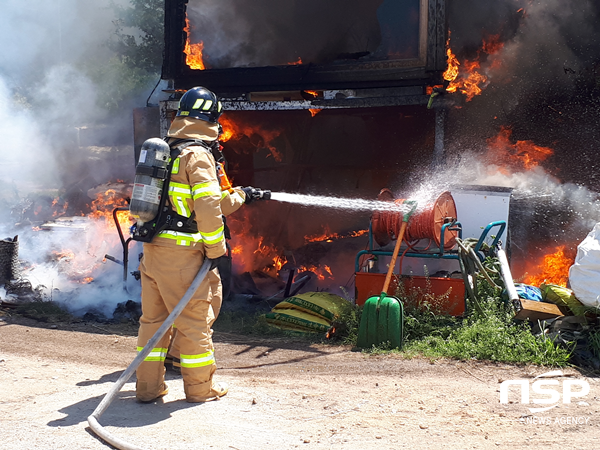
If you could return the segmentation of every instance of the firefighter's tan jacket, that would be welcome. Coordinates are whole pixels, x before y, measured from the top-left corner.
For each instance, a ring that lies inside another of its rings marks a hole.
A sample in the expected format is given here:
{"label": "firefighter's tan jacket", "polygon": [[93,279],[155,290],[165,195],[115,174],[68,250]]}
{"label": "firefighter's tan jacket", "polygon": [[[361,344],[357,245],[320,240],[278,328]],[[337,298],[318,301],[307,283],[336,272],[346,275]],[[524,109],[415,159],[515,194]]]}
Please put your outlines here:
{"label": "firefighter's tan jacket", "polygon": [[[152,244],[162,246],[174,246],[204,251],[205,257],[216,258],[225,254],[226,250],[222,215],[228,215],[238,209],[244,202],[245,194],[238,188],[228,191],[221,192],[216,171],[216,164],[211,152],[204,147],[193,145],[184,149],[174,162],[169,187],[169,201],[172,207],[179,214],[189,218],[194,211],[198,229],[198,233],[186,233],[168,230],[161,232],[153,239]],[[218,136],[218,125],[195,119],[176,117],[168,131],[168,137],[179,139],[199,139],[205,141],[214,141]]]}

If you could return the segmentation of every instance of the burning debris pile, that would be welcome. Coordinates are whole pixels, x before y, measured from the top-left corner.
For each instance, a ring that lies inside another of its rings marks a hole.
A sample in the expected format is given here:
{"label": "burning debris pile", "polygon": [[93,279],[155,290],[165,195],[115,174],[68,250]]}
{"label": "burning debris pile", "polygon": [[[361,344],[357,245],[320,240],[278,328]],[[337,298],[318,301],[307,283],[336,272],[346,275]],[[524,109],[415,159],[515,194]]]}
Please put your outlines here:
{"label": "burning debris pile", "polygon": [[[34,301],[51,300],[62,306],[74,315],[88,317],[92,316],[98,320],[112,319],[116,307],[122,317],[126,311],[131,319],[137,319],[134,308],[127,306],[124,311],[118,310],[124,308],[128,300],[137,299],[139,293],[136,284],[123,282],[122,268],[105,258],[111,254],[118,254],[122,252],[113,217],[113,209],[125,206],[128,187],[126,183],[111,183],[89,190],[87,206],[76,216],[67,216],[69,197],[57,196],[51,201],[47,201],[44,196],[32,194],[20,203],[14,206],[13,211],[18,210],[18,222],[6,228],[19,230],[19,238],[2,240],[2,265],[5,275],[3,283],[7,302],[18,303]],[[117,215],[121,227],[128,228],[131,224],[128,212],[124,211]]]}

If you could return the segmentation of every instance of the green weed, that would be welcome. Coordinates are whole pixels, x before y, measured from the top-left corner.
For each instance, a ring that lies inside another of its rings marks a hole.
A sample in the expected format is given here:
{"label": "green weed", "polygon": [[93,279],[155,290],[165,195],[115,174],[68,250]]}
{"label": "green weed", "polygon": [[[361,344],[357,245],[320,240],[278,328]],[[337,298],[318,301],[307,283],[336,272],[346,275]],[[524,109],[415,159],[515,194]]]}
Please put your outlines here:
{"label": "green weed", "polygon": [[[406,347],[407,351],[435,358],[443,357],[462,360],[483,360],[525,364],[530,363],[542,365],[563,366],[568,364],[572,349],[563,347],[544,336],[536,336],[532,333],[528,324],[513,322],[514,313],[498,297],[480,300],[481,312],[474,312],[462,320],[448,318],[447,324],[443,325],[443,320],[439,318],[428,321],[426,326],[421,325],[421,329],[429,327],[429,332],[409,337]],[[408,316],[407,320],[408,324],[415,319]]]}
{"label": "green weed", "polygon": [[[543,335],[535,337],[527,323],[518,323],[513,320],[514,311],[502,298],[500,290],[483,277],[477,277],[477,305],[468,302],[468,314],[464,317],[451,317],[440,312],[439,306],[446,297],[432,295],[429,289],[412,289],[408,294],[403,288],[401,282],[396,295],[405,303],[404,346],[402,353],[408,356],[421,355],[431,358],[447,358],[463,360],[483,360],[513,363],[565,366],[569,363],[572,348],[559,345]],[[484,263],[496,285],[501,285],[493,260],[489,257]],[[380,354],[392,351],[383,344],[367,350],[370,354]],[[594,344],[600,354],[600,333]]]}

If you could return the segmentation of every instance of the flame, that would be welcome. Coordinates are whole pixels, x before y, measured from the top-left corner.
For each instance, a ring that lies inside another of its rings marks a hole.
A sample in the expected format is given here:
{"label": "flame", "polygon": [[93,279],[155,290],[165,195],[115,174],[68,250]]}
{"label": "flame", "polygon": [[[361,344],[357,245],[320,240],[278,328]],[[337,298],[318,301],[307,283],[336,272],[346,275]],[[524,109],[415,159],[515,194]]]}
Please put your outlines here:
{"label": "flame", "polygon": [[434,89],[443,89],[443,85],[437,85],[433,86],[427,86],[426,89],[426,93],[427,95],[431,95],[434,91]]}
{"label": "flame", "polygon": [[190,39],[190,24],[189,20],[186,14],[185,22],[186,24],[183,31],[185,32],[187,37],[184,49],[184,53],[186,54],[186,63],[191,69],[200,70],[205,70],[205,65],[203,59],[204,44],[201,40],[201,43],[191,44]]}
{"label": "flame", "polygon": [[337,233],[331,233],[327,226],[324,233],[319,235],[305,236],[304,238],[306,243],[315,242],[332,242],[335,240],[341,239],[352,238],[362,236],[368,233],[368,229],[356,231],[351,232],[345,235],[341,235]]}
{"label": "flame", "polygon": [[[60,217],[66,214],[66,212],[68,208],[68,202],[64,202],[64,203],[60,208],[60,209],[57,208],[53,211],[52,216],[54,218]],[[51,207],[54,208],[59,204],[59,198],[55,198],[52,203]]]}
{"label": "flame", "polygon": [[[91,211],[88,217],[95,220],[104,220],[108,228],[112,230],[116,229],[112,214],[113,210],[118,207],[126,207],[127,203],[125,199],[118,195],[115,190],[109,189],[102,193],[98,193],[96,199],[92,201],[91,207]],[[123,228],[129,228],[133,222],[129,213],[129,211],[117,211],[117,219],[122,229]]]}
{"label": "flame", "polygon": [[452,84],[458,76],[459,72],[459,67],[460,63],[456,57],[453,53],[449,45],[450,39],[448,39],[447,44],[447,62],[448,66],[446,70],[443,74],[443,79],[452,83],[447,88],[447,92],[456,92],[457,86]]}
{"label": "flame", "polygon": [[326,338],[329,339],[336,335],[336,327],[334,326],[328,330],[326,334]]}
{"label": "flame", "polygon": [[543,283],[548,284],[552,284],[566,287],[568,279],[569,269],[573,264],[575,259],[575,255],[568,255],[565,251],[565,245],[556,247],[555,252],[543,256],[542,260],[532,270],[538,274],[525,277],[524,283],[535,286],[539,286]]}
{"label": "flame", "polygon": [[271,156],[278,162],[282,162],[282,154],[271,142],[281,134],[281,130],[269,130],[260,126],[251,126],[235,122],[224,113],[219,120],[223,128],[223,132],[219,138],[221,142],[226,142],[232,139],[240,139],[245,135],[256,148],[266,147],[269,151]]}
{"label": "flame", "polygon": [[553,154],[553,149],[536,145],[532,141],[528,140],[517,141],[513,144],[510,139],[512,131],[509,127],[502,127],[497,136],[488,140],[488,156],[494,163],[502,166],[506,165],[519,167],[528,170],[533,169]]}
{"label": "flame", "polygon": [[318,109],[316,108],[314,109],[309,109],[309,111],[312,117],[313,117],[321,111],[322,111],[322,109]]}
{"label": "flame", "polygon": [[230,242],[233,260],[234,272],[239,273],[247,272],[251,274],[258,272],[275,278],[281,276],[280,272],[284,269],[284,266],[291,268],[295,267],[297,275],[307,272],[313,273],[318,281],[330,281],[335,279],[333,271],[329,265],[323,264],[299,264],[293,257],[289,257],[284,248],[268,243],[268,238],[261,236],[253,236],[248,229],[249,218],[242,208],[240,212],[228,217],[228,225],[231,230],[232,238]]}
{"label": "flame", "polygon": [[475,95],[480,95],[488,80],[488,76],[483,74],[481,64],[485,60],[487,64],[487,70],[498,67],[500,59],[488,59],[489,56],[497,54],[502,49],[504,45],[500,40],[500,35],[491,35],[483,40],[482,46],[477,52],[475,60],[471,61],[467,60],[463,61],[462,66],[465,70],[460,69],[461,64],[450,48],[450,38],[448,38],[447,45],[447,62],[448,66],[443,75],[444,80],[449,82],[446,92],[454,92],[459,91],[466,96],[466,101],[471,101]]}
{"label": "flame", "polygon": [[54,251],[53,254],[54,255],[54,259],[59,260],[65,260],[69,261],[75,258],[75,255],[73,251],[69,250],[63,250],[59,251]]}
{"label": "flame", "polygon": [[318,280],[322,281],[328,278],[333,278],[333,274],[329,266],[324,266],[322,269],[314,265],[304,265],[297,268],[297,273],[300,274],[306,272],[310,272],[314,273]]}
{"label": "flame", "polygon": [[300,57],[298,57],[297,61],[293,62],[291,62],[285,63],[288,65],[299,65],[303,64],[303,63]]}

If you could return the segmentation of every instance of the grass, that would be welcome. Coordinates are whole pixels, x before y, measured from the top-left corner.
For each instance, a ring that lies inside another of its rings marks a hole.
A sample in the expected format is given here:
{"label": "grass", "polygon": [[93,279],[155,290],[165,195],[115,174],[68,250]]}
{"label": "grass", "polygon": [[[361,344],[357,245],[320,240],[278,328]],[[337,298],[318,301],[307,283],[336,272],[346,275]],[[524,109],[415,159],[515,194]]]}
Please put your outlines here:
{"label": "grass", "polygon": [[[448,358],[462,360],[483,360],[522,364],[535,364],[561,367],[568,365],[573,348],[554,342],[543,334],[538,336],[533,334],[528,323],[521,323],[513,321],[514,311],[502,298],[500,290],[493,287],[486,279],[477,279],[477,305],[468,305],[468,314],[462,318],[440,314],[438,306],[441,300],[429,293],[423,292],[407,294],[400,288],[395,295],[405,303],[404,346],[402,350],[390,350],[385,344],[364,351],[374,354],[400,352],[407,356],[421,355],[430,358]],[[347,322],[349,328],[360,321],[360,310],[358,307],[353,313],[342,319]],[[356,333],[352,331],[348,332],[344,343],[356,345]],[[600,333],[591,344],[596,352],[600,355]],[[420,296],[420,302],[415,302],[415,295]],[[409,305],[419,303],[418,309]],[[501,285],[499,279],[496,284]]]}
{"label": "grass", "polygon": [[544,336],[535,336],[531,331],[528,325],[524,323],[517,323],[512,320],[512,313],[503,305],[488,303],[483,305],[483,310],[486,314],[475,313],[454,326],[406,342],[405,350],[410,353],[418,353],[427,357],[436,358],[443,357],[462,360],[483,360],[513,363],[564,366],[568,365],[571,349],[560,346]]}

